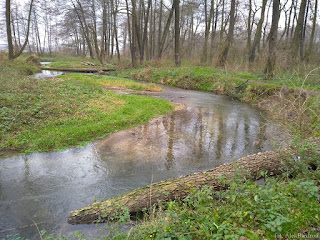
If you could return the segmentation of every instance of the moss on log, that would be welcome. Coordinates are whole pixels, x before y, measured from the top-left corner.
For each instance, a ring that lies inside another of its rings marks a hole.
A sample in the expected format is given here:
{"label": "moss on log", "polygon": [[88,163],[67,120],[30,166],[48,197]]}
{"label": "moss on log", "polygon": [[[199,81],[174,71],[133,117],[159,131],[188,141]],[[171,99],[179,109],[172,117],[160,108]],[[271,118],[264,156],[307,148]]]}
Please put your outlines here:
{"label": "moss on log", "polygon": [[270,151],[266,152],[250,155],[233,162],[221,165],[213,169],[181,177],[164,180],[129,192],[125,194],[108,199],[71,212],[68,218],[68,222],[71,224],[86,224],[94,222],[100,217],[105,221],[109,220],[110,216],[118,209],[122,207],[128,208],[130,213],[133,214],[139,212],[156,204],[160,201],[165,202],[177,199],[183,199],[189,194],[191,189],[198,189],[205,185],[211,186],[216,190],[221,190],[227,187],[218,179],[224,175],[226,179],[230,179],[241,169],[244,177],[254,180],[259,178],[260,171],[266,171],[270,174],[280,174],[282,164],[280,152]]}

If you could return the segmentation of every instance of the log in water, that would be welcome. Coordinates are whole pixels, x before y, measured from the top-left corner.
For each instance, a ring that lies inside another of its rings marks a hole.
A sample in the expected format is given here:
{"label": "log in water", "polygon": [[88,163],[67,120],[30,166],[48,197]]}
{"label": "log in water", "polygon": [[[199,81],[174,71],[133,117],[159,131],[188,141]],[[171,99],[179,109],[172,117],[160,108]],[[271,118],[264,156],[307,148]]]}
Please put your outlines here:
{"label": "log in water", "polygon": [[57,71],[66,72],[70,72],[87,73],[95,73],[104,72],[115,71],[115,69],[113,68],[103,68],[99,69],[93,68],[85,68],[81,69],[77,68],[59,68],[45,67],[40,68],[43,70]]}
{"label": "log in water", "polygon": [[210,170],[181,177],[169,179],[134,190],[122,195],[111,198],[101,202],[98,202],[70,213],[67,221],[71,224],[85,224],[92,223],[100,217],[105,221],[109,220],[110,216],[120,207],[127,207],[130,213],[133,214],[149,208],[160,201],[165,202],[178,199],[183,199],[189,194],[191,189],[198,189],[205,185],[211,186],[216,190],[223,190],[226,186],[217,179],[221,176],[224,176],[228,179],[232,178],[236,171],[243,169],[244,170],[244,176],[248,179],[259,179],[259,171],[267,171],[268,173],[279,174],[281,165],[281,157],[279,153],[274,151],[269,151],[267,152],[259,153],[242,158],[232,163],[227,163]]}

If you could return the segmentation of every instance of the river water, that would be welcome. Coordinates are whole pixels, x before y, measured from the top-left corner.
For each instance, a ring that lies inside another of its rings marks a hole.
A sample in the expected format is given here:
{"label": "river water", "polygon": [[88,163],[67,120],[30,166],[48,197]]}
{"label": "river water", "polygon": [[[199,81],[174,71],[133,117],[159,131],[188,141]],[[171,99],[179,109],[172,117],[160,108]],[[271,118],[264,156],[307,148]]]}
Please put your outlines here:
{"label": "river water", "polygon": [[182,104],[184,108],[169,115],[152,120],[148,123],[135,128],[113,134],[102,140],[90,144],[83,148],[74,148],[59,152],[39,153],[6,157],[0,157],[0,239],[17,234],[22,237],[34,239],[39,239],[37,227],[50,233],[67,234],[77,230],[83,231],[88,237],[103,234],[98,230],[105,225],[83,225],[73,226],[66,223],[69,212],[92,203],[96,200],[101,200],[121,194],[133,189],[164,179],[183,175],[211,168],[229,162],[247,155],[271,149],[270,141],[279,131],[278,127],[268,121],[262,112],[245,104],[233,101],[226,97],[202,92],[184,90],[170,87],[163,87],[165,92],[148,94],[155,97],[159,97]]}

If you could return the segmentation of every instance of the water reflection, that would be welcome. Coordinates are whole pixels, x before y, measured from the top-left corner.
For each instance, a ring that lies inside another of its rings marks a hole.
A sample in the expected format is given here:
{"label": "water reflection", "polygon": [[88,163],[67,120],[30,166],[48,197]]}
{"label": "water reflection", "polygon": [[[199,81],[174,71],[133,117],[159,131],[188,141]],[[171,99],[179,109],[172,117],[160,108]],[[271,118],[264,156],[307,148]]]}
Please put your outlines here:
{"label": "water reflection", "polygon": [[19,234],[24,237],[37,238],[38,233],[33,221],[37,223],[40,229],[44,228],[51,232],[67,234],[76,230],[82,230],[89,236],[97,236],[99,232],[96,227],[91,225],[71,226],[67,224],[67,217],[70,211],[92,203],[96,199],[100,200],[111,197],[150,183],[150,182],[183,175],[214,167],[249,154],[271,148],[265,140],[266,136],[271,139],[273,126],[265,124],[265,119],[260,116],[260,112],[244,104],[233,102],[227,98],[210,94],[165,87],[164,93],[156,93],[157,97],[165,98],[186,105],[186,109],[175,112],[167,116],[155,119],[144,125],[125,131],[121,131],[82,149],[70,149],[62,152],[42,153],[0,159],[0,238],[10,234]]}
{"label": "water reflection", "polygon": [[55,71],[45,70],[43,70],[39,73],[37,73],[32,76],[32,77],[37,79],[46,78],[50,78],[58,76],[63,74],[63,72]]}

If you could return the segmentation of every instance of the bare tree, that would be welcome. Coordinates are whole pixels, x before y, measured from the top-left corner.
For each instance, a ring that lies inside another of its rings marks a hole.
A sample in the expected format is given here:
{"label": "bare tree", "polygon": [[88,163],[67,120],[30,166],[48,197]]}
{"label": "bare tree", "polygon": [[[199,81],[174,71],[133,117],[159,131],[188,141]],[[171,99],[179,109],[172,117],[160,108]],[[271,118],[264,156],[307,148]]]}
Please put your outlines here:
{"label": "bare tree", "polygon": [[253,63],[255,59],[256,51],[257,46],[259,45],[261,40],[262,30],[264,19],[265,11],[267,3],[267,0],[263,0],[262,5],[261,12],[261,16],[259,22],[258,22],[256,31],[253,43],[252,42],[251,48],[249,52],[249,63]]}
{"label": "bare tree", "polygon": [[267,79],[272,78],[274,74],[274,70],[276,61],[276,44],[277,40],[278,26],[280,14],[280,10],[279,8],[280,4],[280,0],[273,0],[273,10],[271,27],[269,35],[269,50],[267,62],[265,70],[265,75]]}
{"label": "bare tree", "polygon": [[230,15],[229,28],[228,32],[227,37],[221,51],[220,51],[217,64],[219,66],[224,67],[225,65],[229,50],[231,44],[232,44],[234,36],[235,18],[235,9],[236,1],[234,0],[232,0],[231,3]]}
{"label": "bare tree", "polygon": [[308,61],[311,59],[309,59],[313,49],[314,45],[315,33],[317,21],[318,2],[318,0],[315,0],[315,3],[313,17],[312,26],[311,35],[310,37],[308,49],[307,49],[305,58],[307,62]]}
{"label": "bare tree", "polygon": [[204,44],[202,52],[201,62],[203,63],[207,62],[208,52],[208,46],[209,36],[211,25],[212,20],[214,12],[214,0],[211,0],[211,4],[209,16],[208,18],[207,9],[207,0],[205,0],[205,35]]}
{"label": "bare tree", "polygon": [[292,56],[294,60],[296,59],[299,54],[299,50],[303,47],[304,34],[303,33],[304,26],[305,14],[307,2],[307,0],[301,0],[300,8],[299,12],[299,16],[297,22],[297,23],[292,40],[291,46]]}
{"label": "bare tree", "polygon": [[175,64],[176,66],[180,66],[181,65],[180,52],[180,0],[174,0],[174,4],[175,14]]}
{"label": "bare tree", "polygon": [[27,32],[25,37],[25,41],[21,48],[16,52],[14,52],[13,41],[11,25],[11,0],[6,0],[6,21],[7,31],[8,51],[8,55],[10,60],[12,60],[20,56],[24,50],[27,45],[29,39],[30,27],[31,19],[33,4],[34,0],[31,0],[29,10],[27,28]]}

